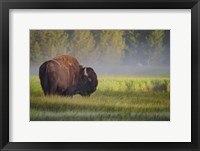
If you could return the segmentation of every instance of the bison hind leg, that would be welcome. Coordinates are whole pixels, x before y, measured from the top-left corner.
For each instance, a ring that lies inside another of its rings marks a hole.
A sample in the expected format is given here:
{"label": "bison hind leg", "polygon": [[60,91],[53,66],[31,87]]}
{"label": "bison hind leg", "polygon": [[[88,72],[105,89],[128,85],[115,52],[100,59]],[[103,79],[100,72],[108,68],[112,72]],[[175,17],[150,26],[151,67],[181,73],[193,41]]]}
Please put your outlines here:
{"label": "bison hind leg", "polygon": [[52,95],[56,94],[57,90],[57,84],[53,83],[51,83],[48,91],[48,95]]}
{"label": "bison hind leg", "polygon": [[41,79],[40,77],[40,81],[43,92],[45,96],[49,94],[49,86],[47,80],[45,78]]}
{"label": "bison hind leg", "polygon": [[48,91],[43,90],[43,92],[45,96],[48,95]]}

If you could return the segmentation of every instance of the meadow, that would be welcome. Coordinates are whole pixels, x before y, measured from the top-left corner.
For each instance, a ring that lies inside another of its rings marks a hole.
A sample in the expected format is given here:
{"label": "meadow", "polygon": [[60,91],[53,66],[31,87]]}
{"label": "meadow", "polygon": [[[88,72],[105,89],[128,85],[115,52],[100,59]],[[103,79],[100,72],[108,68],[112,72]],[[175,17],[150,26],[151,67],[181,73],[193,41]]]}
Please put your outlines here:
{"label": "meadow", "polygon": [[41,88],[40,83],[38,76],[30,76],[30,120],[33,121],[170,121],[170,81],[169,77],[165,76],[149,76],[151,77],[143,76],[144,77],[138,76],[102,76],[98,77],[99,84],[96,91],[89,97],[83,97],[79,95],[76,95],[72,97],[56,96],[44,96]]}

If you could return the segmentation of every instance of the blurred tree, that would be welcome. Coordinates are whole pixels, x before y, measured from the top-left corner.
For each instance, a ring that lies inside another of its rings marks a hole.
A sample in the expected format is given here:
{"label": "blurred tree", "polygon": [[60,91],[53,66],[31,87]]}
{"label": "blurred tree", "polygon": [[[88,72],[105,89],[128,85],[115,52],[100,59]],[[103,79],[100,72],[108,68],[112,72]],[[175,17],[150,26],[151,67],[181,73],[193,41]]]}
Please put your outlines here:
{"label": "blurred tree", "polygon": [[123,32],[125,31],[119,30],[102,30],[99,36],[99,42],[96,48],[97,51],[100,52],[99,59],[100,63],[104,63],[115,64],[121,63],[121,60],[124,54],[125,42],[124,43]]}
{"label": "blurred tree", "polygon": [[137,65],[169,65],[170,49],[170,30],[30,30],[30,51],[31,55],[30,58],[31,62],[36,63],[40,63],[45,60],[52,58],[56,56],[64,54],[68,54],[77,57],[80,63],[97,64],[106,64],[113,65],[122,63],[126,64]]}
{"label": "blurred tree", "polygon": [[[66,54],[67,49],[68,45],[68,37],[64,30],[31,30],[30,33],[30,45],[31,55],[35,56],[39,56],[37,55],[40,54],[40,60],[39,58],[33,61],[36,63],[36,62],[40,62],[42,60],[46,60],[53,57],[58,56],[56,55]],[[38,48],[39,46],[40,50],[38,50]],[[38,46],[34,46],[36,45],[40,45]],[[39,51],[41,52],[39,53],[38,51]],[[37,50],[35,50],[36,48]]]}
{"label": "blurred tree", "polygon": [[163,44],[165,32],[164,30],[126,30],[124,34],[126,45],[125,54],[125,61],[128,60],[135,64],[136,65],[152,65],[159,64],[162,62],[164,54],[163,53]]}
{"label": "blurred tree", "polygon": [[127,60],[129,61],[128,63],[132,63],[136,65],[145,65],[146,63],[145,53],[147,49],[147,43],[146,45],[147,37],[150,32],[149,30],[126,30],[124,34],[126,45],[125,54],[126,54],[124,58],[126,60],[123,60],[127,63]]}
{"label": "blurred tree", "polygon": [[163,54],[163,59],[162,64],[165,65],[169,66],[170,64],[170,30],[166,30],[164,31],[165,35],[164,33],[165,37],[164,35],[163,46],[164,51]]}
{"label": "blurred tree", "polygon": [[88,59],[88,62],[90,58],[94,52],[93,52],[94,50],[95,42],[92,32],[89,30],[75,30],[72,35],[71,37],[70,44],[70,50],[69,54],[78,58],[79,61],[80,59],[80,62],[87,62]]}
{"label": "blurred tree", "polygon": [[163,58],[163,47],[164,33],[165,35],[164,30],[153,30],[153,32],[152,30],[148,36],[147,37],[148,50],[147,48],[146,52],[146,56],[148,56],[147,59],[147,65],[156,65],[162,62]]}
{"label": "blurred tree", "polygon": [[36,45],[36,33],[38,33],[34,30],[31,30],[30,33],[30,60],[33,64],[34,63],[38,61],[36,56],[40,53],[40,48],[38,42]]}
{"label": "blurred tree", "polygon": [[40,47],[38,43],[39,42],[35,42],[33,48],[33,50],[32,48],[30,53],[31,53],[30,57],[32,63],[33,61],[35,63],[41,60],[42,56],[41,57]]}

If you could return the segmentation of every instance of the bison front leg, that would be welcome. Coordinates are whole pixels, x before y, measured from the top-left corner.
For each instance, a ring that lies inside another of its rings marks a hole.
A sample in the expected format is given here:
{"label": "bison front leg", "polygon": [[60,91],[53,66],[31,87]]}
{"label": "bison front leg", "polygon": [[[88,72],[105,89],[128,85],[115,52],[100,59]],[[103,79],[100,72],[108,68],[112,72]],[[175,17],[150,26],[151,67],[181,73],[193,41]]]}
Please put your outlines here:
{"label": "bison front leg", "polygon": [[75,95],[76,89],[75,87],[70,87],[72,88],[68,88],[66,92],[66,96],[71,96]]}
{"label": "bison front leg", "polygon": [[64,91],[63,91],[61,95],[64,96],[72,96],[70,97],[74,96],[68,92],[68,90]]}

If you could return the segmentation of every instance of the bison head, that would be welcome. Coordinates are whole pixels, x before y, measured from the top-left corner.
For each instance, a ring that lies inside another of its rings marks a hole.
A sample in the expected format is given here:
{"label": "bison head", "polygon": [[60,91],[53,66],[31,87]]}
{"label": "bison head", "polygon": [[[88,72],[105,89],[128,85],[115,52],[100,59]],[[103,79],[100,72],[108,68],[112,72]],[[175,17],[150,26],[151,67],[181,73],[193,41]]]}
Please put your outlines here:
{"label": "bison head", "polygon": [[91,96],[89,95],[95,91],[98,84],[97,76],[93,69],[89,67],[82,67],[80,70],[79,86],[79,89],[78,90],[80,95],[85,96]]}

